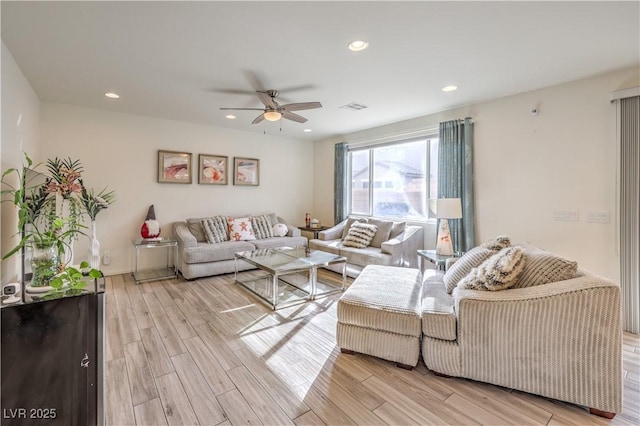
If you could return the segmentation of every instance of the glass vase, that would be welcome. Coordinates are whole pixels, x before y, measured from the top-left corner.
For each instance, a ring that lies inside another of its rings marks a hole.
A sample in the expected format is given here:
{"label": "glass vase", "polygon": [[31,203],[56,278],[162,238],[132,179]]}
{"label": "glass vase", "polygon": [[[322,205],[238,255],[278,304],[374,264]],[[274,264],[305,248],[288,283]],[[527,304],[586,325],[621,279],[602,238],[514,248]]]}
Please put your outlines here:
{"label": "glass vase", "polygon": [[91,223],[91,231],[90,244],[89,251],[90,249],[89,261],[91,268],[95,269],[99,269],[100,263],[100,244],[97,238],[96,223],[94,219]]}
{"label": "glass vase", "polygon": [[49,286],[50,281],[55,277],[58,272],[59,260],[58,251],[55,245],[37,245],[34,246],[31,260],[32,278],[30,285],[33,287],[44,287]]}

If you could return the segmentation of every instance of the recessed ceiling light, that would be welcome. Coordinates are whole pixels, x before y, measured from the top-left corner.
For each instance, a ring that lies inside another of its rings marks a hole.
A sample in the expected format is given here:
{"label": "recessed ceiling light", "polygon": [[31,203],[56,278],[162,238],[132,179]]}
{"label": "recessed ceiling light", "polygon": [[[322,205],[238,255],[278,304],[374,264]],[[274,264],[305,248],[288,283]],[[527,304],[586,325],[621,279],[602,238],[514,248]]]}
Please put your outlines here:
{"label": "recessed ceiling light", "polygon": [[458,87],[454,85],[449,85],[442,88],[442,91],[447,92],[449,92],[454,91],[458,89]]}
{"label": "recessed ceiling light", "polygon": [[232,119],[230,120],[236,119],[236,116],[231,114],[224,116],[228,119]]}
{"label": "recessed ceiling light", "polygon": [[312,129],[304,129],[303,131],[307,133],[312,132]]}
{"label": "recessed ceiling light", "polygon": [[118,99],[120,96],[117,94],[112,92],[108,92],[104,94],[106,97],[114,99]]}
{"label": "recessed ceiling light", "polygon": [[360,51],[364,50],[368,47],[369,43],[365,41],[361,40],[355,40],[348,44],[348,46],[349,50],[354,51]]}

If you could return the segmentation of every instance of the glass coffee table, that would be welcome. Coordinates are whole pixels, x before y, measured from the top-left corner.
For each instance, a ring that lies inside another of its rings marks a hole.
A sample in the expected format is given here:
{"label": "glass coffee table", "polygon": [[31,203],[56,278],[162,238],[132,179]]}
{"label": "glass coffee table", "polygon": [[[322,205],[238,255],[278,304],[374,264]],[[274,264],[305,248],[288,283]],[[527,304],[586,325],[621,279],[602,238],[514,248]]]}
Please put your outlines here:
{"label": "glass coffee table", "polygon": [[[281,247],[239,252],[235,254],[235,281],[259,297],[274,309],[299,303],[344,290],[346,282],[346,258],[333,254],[315,250],[311,250],[306,247]],[[320,267],[342,263],[342,286],[318,280],[317,272]],[[238,262],[248,262],[266,273],[265,274],[238,280]]]}

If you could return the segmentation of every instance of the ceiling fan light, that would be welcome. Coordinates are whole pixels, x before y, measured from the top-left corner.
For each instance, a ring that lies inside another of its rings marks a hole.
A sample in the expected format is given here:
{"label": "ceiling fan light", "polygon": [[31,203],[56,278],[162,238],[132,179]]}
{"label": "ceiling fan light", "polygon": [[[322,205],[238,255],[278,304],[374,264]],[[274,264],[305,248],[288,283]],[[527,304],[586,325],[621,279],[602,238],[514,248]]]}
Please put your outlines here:
{"label": "ceiling fan light", "polygon": [[264,118],[268,121],[277,121],[281,119],[282,115],[280,112],[276,111],[266,111],[264,114]]}

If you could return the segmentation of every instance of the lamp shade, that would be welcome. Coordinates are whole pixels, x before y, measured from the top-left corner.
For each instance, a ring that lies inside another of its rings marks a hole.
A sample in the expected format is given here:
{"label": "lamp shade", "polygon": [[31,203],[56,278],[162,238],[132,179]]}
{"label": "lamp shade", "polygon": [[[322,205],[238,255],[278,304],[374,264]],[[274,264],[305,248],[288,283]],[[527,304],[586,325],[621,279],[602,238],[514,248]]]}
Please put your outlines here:
{"label": "lamp shade", "polygon": [[442,199],[437,199],[436,210],[437,218],[456,219],[462,218],[461,198],[444,198]]}

